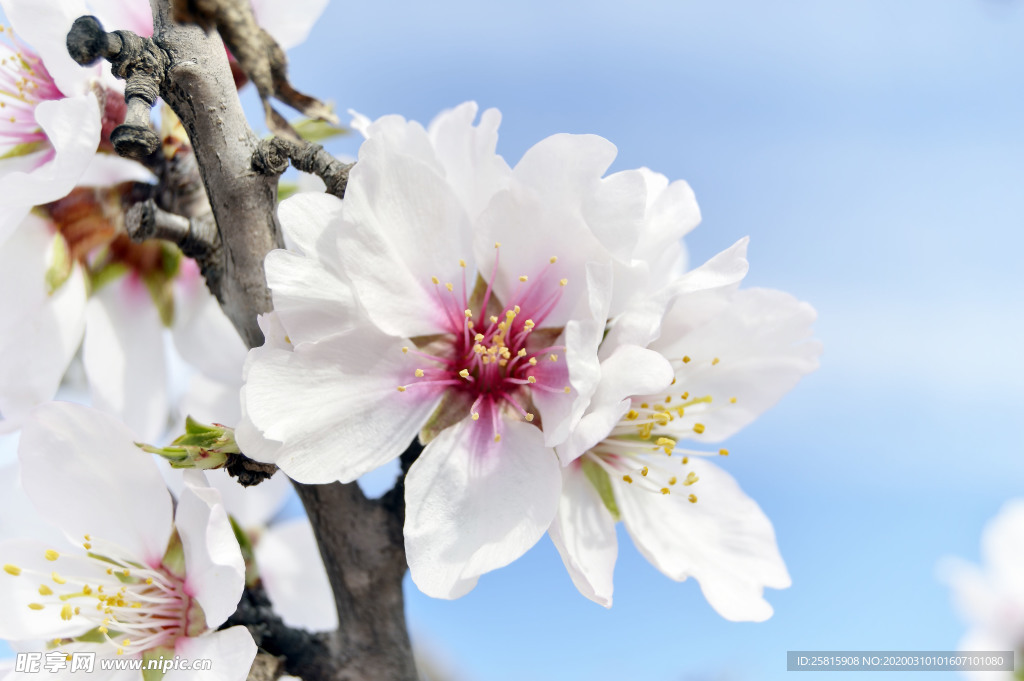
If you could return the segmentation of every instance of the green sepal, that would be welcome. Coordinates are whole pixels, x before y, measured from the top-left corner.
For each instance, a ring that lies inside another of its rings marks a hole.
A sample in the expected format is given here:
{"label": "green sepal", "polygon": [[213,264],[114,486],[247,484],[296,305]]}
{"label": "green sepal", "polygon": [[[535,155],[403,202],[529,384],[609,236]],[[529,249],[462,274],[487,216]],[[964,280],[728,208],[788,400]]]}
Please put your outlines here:
{"label": "green sepal", "polygon": [[346,128],[333,125],[325,121],[317,119],[301,119],[290,124],[302,139],[314,143],[318,143],[335,137],[349,134],[350,131]]}
{"label": "green sepal", "polygon": [[71,275],[73,264],[69,248],[65,239],[61,234],[57,233],[52,240],[48,259],[49,265],[45,273],[45,281],[48,295],[53,295],[67,280]]}
{"label": "green sepal", "polygon": [[89,287],[90,295],[94,294],[104,286],[121,277],[128,273],[129,269],[124,263],[116,262],[112,262],[102,266],[97,270],[90,272],[89,279]]}
{"label": "green sepal", "polygon": [[216,424],[210,425],[202,424],[187,415],[185,433],[177,438],[168,446],[158,447],[143,443],[134,443],[143,451],[164,457],[175,468],[193,468],[203,470],[221,468],[228,462],[229,455],[241,453],[235,440],[233,429]]}
{"label": "green sepal", "polygon": [[166,241],[161,241],[161,267],[148,272],[143,276],[143,280],[157,309],[164,326],[169,328],[173,325],[175,308],[173,281],[179,271],[183,253],[173,244]]}
{"label": "green sepal", "polygon": [[183,544],[176,527],[174,528],[168,542],[167,548],[162,559],[162,566],[172,574],[180,579],[184,579],[186,571],[186,567]]}
{"label": "green sepal", "polygon": [[149,663],[153,660],[163,660],[161,659],[173,660],[175,656],[174,649],[166,647],[159,647],[145,651],[142,655],[143,663],[142,667],[143,681],[161,681],[166,672],[161,668]]}
{"label": "green sepal", "polygon": [[598,493],[604,505],[617,522],[622,518],[615,499],[614,493],[609,475],[600,465],[588,458],[581,459],[581,467],[588,480],[593,486]]}
{"label": "green sepal", "polygon": [[0,156],[0,160],[4,160],[16,157],[30,154],[43,149],[48,146],[47,142],[40,140],[39,141],[17,144]]}
{"label": "green sepal", "polygon": [[245,582],[247,587],[254,587],[258,583],[260,578],[256,561],[253,545],[249,537],[233,516],[229,516],[229,521],[236,539],[238,541],[245,566]]}

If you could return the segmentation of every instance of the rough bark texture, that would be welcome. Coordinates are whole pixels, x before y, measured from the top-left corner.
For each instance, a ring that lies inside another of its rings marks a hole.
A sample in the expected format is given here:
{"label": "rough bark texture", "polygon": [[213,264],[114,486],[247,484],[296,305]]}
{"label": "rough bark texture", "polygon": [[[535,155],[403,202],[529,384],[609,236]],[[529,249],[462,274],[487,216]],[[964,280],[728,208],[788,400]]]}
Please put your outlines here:
{"label": "rough bark texture", "polygon": [[[188,134],[216,226],[216,234],[194,220],[206,211],[195,191],[182,192],[183,210],[177,209],[175,196],[160,196],[160,208],[192,220],[162,214],[152,202],[138,208],[132,219],[139,228],[161,230],[176,239],[191,237],[197,246],[213,248],[201,266],[209,287],[249,347],[263,344],[256,316],[273,308],[263,269],[264,255],[283,244],[276,213],[277,173],[258,172],[251,166],[259,142],[245,120],[222,42],[216,33],[207,35],[197,26],[182,26],[171,21],[169,0],[150,0],[154,14],[155,35],[151,42],[123,31],[105,35],[95,19],[77,21],[68,39],[69,51],[81,64],[100,57],[110,60],[119,76],[128,78],[136,112],[127,123],[142,128],[139,102],[151,101],[155,87],[180,119]],[[233,619],[250,627],[259,645],[306,681],[415,681],[417,675],[405,623],[402,582],[406,567],[402,529],[404,505],[402,483],[380,500],[368,500],[356,485],[296,485],[315,532],[335,598],[340,624],[338,631],[318,636],[287,628],[268,611],[265,600],[249,592]],[[332,191],[342,195],[347,172],[314,151],[300,160],[336,177]],[[117,149],[125,155],[137,154],[149,138],[140,130],[132,132],[134,142]],[[263,663],[253,672],[259,679],[271,674]],[[262,475],[273,471],[253,471],[243,465],[242,476]],[[411,461],[419,449],[415,444],[403,459]]]}

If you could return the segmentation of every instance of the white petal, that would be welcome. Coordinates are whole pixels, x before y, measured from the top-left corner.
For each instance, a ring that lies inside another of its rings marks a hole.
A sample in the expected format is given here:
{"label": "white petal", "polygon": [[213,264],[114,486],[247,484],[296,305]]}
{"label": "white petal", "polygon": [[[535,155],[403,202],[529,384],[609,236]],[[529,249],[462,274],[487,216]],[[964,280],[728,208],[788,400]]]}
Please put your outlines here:
{"label": "white petal", "polygon": [[[704,461],[691,459],[691,467],[700,479],[697,483],[667,495],[658,494],[624,482],[616,476],[611,476],[617,502],[624,522],[638,549],[655,567],[672,579],[682,581],[691,576],[697,580],[706,599],[719,614],[731,621],[763,621],[771,616],[772,608],[763,597],[763,587],[786,588],[791,582],[777,547],[772,524],[754,501],[747,497],[732,478],[723,471]],[[695,503],[690,503],[684,490],[694,493],[699,500]]]}
{"label": "white petal", "polygon": [[[264,353],[254,355],[243,392],[246,415],[265,438],[283,443],[274,460],[292,479],[306,483],[349,482],[401,454],[440,403],[440,391],[423,388],[397,392],[397,387],[409,381],[413,371],[409,358],[400,349],[409,342],[382,334],[368,326],[315,343],[305,343],[290,351],[263,348]],[[241,448],[252,456],[261,444],[250,439],[247,431],[235,433]]]}
{"label": "white petal", "polygon": [[156,177],[147,168],[136,161],[109,153],[94,153],[78,185],[84,186],[103,187],[111,186],[127,182],[156,183]]}
{"label": "white petal", "polygon": [[163,325],[144,285],[135,275],[130,274],[103,287],[89,300],[86,310],[86,330],[83,348],[83,362],[90,385],[93,405],[117,415],[144,440],[151,441],[160,436],[166,427],[169,409],[166,393],[166,376]]}
{"label": "white petal", "polygon": [[222,469],[205,472],[208,483],[219,491],[221,498],[228,513],[245,530],[262,531],[270,521],[284,506],[292,492],[292,486],[286,475],[275,475],[256,486],[244,487]]}
{"label": "white petal", "polygon": [[536,427],[517,421],[505,423],[500,444],[494,442],[490,429],[483,427],[484,418],[477,422],[466,419],[442,432],[429,444],[410,469],[406,479],[406,505],[405,544],[412,579],[424,594],[440,598],[457,598],[471,590],[480,575],[508,564],[531,548],[549,527],[556,511],[561,483],[559,466],[553,452],[544,446],[541,432]]}
{"label": "white petal", "polygon": [[408,155],[395,153],[376,137],[372,137],[361,147],[359,161],[352,170],[344,203],[346,224],[340,233],[339,247],[345,269],[367,314],[381,330],[394,335],[410,337],[447,331],[449,324],[438,296],[447,301],[450,294],[432,283],[432,277],[461,286],[462,277],[467,276],[467,288],[472,289],[475,273],[459,266],[460,259],[472,263],[471,228],[462,204],[444,178],[421,160]]}
{"label": "white petal", "polygon": [[[1006,503],[997,516],[986,525],[982,538],[982,547],[984,558],[994,583],[998,585],[1003,597],[1014,601],[1024,607],[1024,499],[1017,499]],[[1024,627],[1024,613],[1020,623]]]}
{"label": "white petal", "polygon": [[106,31],[123,30],[130,30],[143,37],[151,37],[153,33],[153,19],[152,10],[147,0],[88,0],[89,10],[100,20]]}
{"label": "white petal", "polygon": [[[815,315],[813,308],[782,292],[763,289],[736,291],[727,307],[709,322],[681,336],[665,336],[650,346],[668,357],[690,356],[692,360],[676,369],[676,386],[695,396],[712,396],[713,403],[686,410],[686,415],[671,422],[665,429],[681,437],[694,438],[704,442],[719,442],[729,437],[772,406],[796,385],[801,378],[817,368],[821,344],[808,340]],[[686,303],[682,301],[669,313],[668,322],[679,316],[678,326],[688,325]],[[695,423],[704,424],[704,432],[698,436],[692,430]]]}
{"label": "white petal", "polygon": [[[698,325],[720,312],[727,302],[727,296],[736,289],[747,272],[746,249],[748,240],[744,238],[712,258],[700,267],[685,274],[654,295],[645,295],[633,300],[626,311],[615,320],[601,348],[601,358],[605,358],[619,345],[630,344],[646,347],[661,336],[671,339],[681,338],[692,326]],[[676,309],[700,310],[706,308],[703,314],[685,314]]]}
{"label": "white petal", "polygon": [[[55,150],[52,160],[29,172],[12,172],[0,178],[0,207],[41,205],[66,196],[82,178],[93,157],[99,142],[101,125],[99,108],[95,95],[89,93],[63,99],[43,101],[35,107],[34,115]],[[61,48],[67,52],[62,39]]]}
{"label": "white petal", "polygon": [[60,90],[67,96],[81,95],[87,91],[89,80],[98,76],[99,66],[83,67],[72,60],[67,50],[66,39],[74,20],[89,13],[83,0],[1,0],[0,5],[17,35],[31,46],[42,59],[47,70]]}
{"label": "white petal", "polygon": [[[15,576],[0,571],[0,612],[4,613],[0,621],[0,639],[18,640],[49,639],[59,637],[80,635],[96,625],[77,616],[66,622],[61,618],[59,606],[51,605],[41,610],[34,610],[27,607],[31,603],[39,603],[41,599],[38,589],[41,584],[49,581],[48,575],[55,571],[89,580],[106,581],[106,576],[98,561],[87,559],[73,553],[64,553],[65,546],[42,543],[32,540],[11,540],[0,544],[0,565],[11,565],[21,568],[22,574]],[[47,560],[44,553],[49,550],[58,550],[61,554],[55,563]]]}
{"label": "white petal", "polygon": [[585,597],[605,607],[612,607],[613,573],[617,555],[617,541],[614,520],[579,465],[572,465],[563,469],[563,485],[557,516],[548,532],[574,584]]}
{"label": "white petal", "polygon": [[21,421],[32,406],[53,398],[64,374],[81,341],[85,323],[85,280],[79,267],[73,266],[71,276],[51,295],[47,295],[45,277],[55,239],[49,223],[33,215],[28,217],[13,236],[0,249],[0,301],[4,314],[0,321],[0,412],[12,425]]}
{"label": "white petal", "polygon": [[693,191],[687,183],[681,180],[669,184],[665,176],[643,168],[639,172],[643,175],[647,188],[647,206],[644,223],[633,257],[645,259],[650,263],[655,274],[655,281],[664,281],[664,276],[672,273],[672,268],[664,267],[672,262],[662,260],[662,252],[678,244],[680,239],[699,224],[701,216]]}
{"label": "white petal", "polygon": [[287,247],[304,255],[318,258],[328,269],[337,272],[340,264],[336,243],[341,226],[342,201],[333,195],[316,193],[301,193],[284,200],[278,207],[278,214]]}
{"label": "white petal", "polygon": [[159,565],[163,557],[172,525],[171,498],[159,473],[150,458],[135,446],[133,433],[114,418],[97,410],[74,404],[53,402],[36,407],[24,425],[19,445],[23,488],[41,516],[62,529],[71,540],[77,542],[86,534],[114,543],[147,565]]}
{"label": "white petal", "polygon": [[287,50],[300,44],[305,41],[309,33],[326,7],[328,0],[252,0],[252,8],[257,21],[261,27],[268,31],[282,49]]}
{"label": "white petal", "polygon": [[186,589],[200,603],[210,628],[215,628],[225,621],[235,610],[243,592],[245,579],[245,567],[241,552],[219,494],[216,489],[209,487],[201,472],[189,469],[184,475],[185,482],[176,511],[174,522],[182,541],[186,565]]}
{"label": "white petal", "polygon": [[607,437],[628,410],[631,396],[648,394],[667,388],[672,381],[674,373],[669,362],[659,353],[632,345],[625,345],[617,348],[613,354],[601,363],[601,380],[593,396],[586,414],[573,430],[570,440],[558,451],[563,463],[573,460]]}
{"label": "white petal", "polygon": [[444,170],[446,179],[464,205],[469,216],[474,217],[484,209],[492,196],[508,182],[511,170],[502,158],[495,153],[501,116],[497,109],[488,109],[482,114],[479,126],[472,126],[478,110],[476,102],[466,102],[453,109],[441,113],[430,124],[428,132],[437,157]]}
{"label": "white petal", "polygon": [[292,343],[312,342],[350,329],[360,313],[351,286],[319,263],[316,259],[289,251],[275,250],[268,254],[265,261],[267,281],[273,295],[275,313],[286,330]]}
{"label": "white petal", "polygon": [[277,614],[290,626],[316,631],[333,631],[338,624],[334,598],[310,523],[304,517],[272,525],[261,537],[255,548],[256,558],[262,582]]}
{"label": "white petal", "polygon": [[239,385],[247,349],[234,327],[222,310],[216,299],[209,291],[193,261],[187,261],[174,284],[175,310],[172,333],[175,346],[182,358],[210,378],[226,384]]}
{"label": "white petal", "polygon": [[202,423],[216,423],[234,427],[241,422],[241,406],[239,394],[241,381],[237,381],[232,384],[215,381],[197,373],[189,379],[188,387],[179,404],[178,410],[180,414],[190,416]]}
{"label": "white petal", "polygon": [[163,681],[246,681],[257,652],[257,647],[249,631],[243,626],[235,626],[224,630],[212,632],[198,637],[180,637],[175,644],[175,655],[191,661],[211,660],[210,669],[205,671],[187,670],[171,670],[163,677]]}

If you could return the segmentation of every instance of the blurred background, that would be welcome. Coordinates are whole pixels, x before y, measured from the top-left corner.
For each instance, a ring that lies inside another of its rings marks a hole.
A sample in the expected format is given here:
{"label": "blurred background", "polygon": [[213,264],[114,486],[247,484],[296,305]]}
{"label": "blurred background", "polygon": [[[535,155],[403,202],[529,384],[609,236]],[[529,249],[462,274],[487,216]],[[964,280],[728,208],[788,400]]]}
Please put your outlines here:
{"label": "blurred background", "polygon": [[[732,442],[725,467],[772,519],[794,586],[767,596],[777,612],[766,624],[725,622],[706,604],[695,582],[673,583],[647,564],[621,531],[614,607],[608,611],[578,595],[548,539],[508,568],[486,575],[468,596],[453,602],[428,599],[407,582],[407,611],[414,638],[451,680],[710,681],[786,678],[786,650],[952,650],[966,631],[935,568],[942,556],[955,555],[977,562],[981,529],[1007,499],[1024,495],[1024,389],[1024,5],[993,0],[654,1],[569,3],[436,0],[430,3],[332,1],[307,42],[288,54],[296,87],[372,117],[394,112],[426,123],[441,110],[470,99],[503,112],[498,151],[513,165],[530,145],[556,132],[597,133],[620,149],[613,171],[644,165],[694,186],[705,221],[687,240],[694,266],[745,235],[751,235],[749,284],[782,289],[812,303],[820,314],[815,330],[825,347],[821,369]],[[354,156],[360,141],[353,136],[326,143],[331,152]],[[251,86],[243,95],[254,126],[262,130],[260,110]],[[955,673],[932,672],[928,679],[959,678]],[[871,673],[876,681],[903,674]]]}

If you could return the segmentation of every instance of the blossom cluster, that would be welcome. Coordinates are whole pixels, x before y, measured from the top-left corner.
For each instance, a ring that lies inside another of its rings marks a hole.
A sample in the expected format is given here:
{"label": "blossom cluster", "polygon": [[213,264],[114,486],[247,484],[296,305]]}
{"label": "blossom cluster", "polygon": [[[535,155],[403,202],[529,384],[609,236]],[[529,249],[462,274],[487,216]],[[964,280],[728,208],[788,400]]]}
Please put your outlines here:
{"label": "blossom cluster", "polygon": [[[600,605],[611,606],[620,520],[641,554],[673,581],[695,578],[709,603],[726,619],[761,621],[773,613],[762,591],[791,583],[769,520],[719,463],[730,452],[722,445],[816,368],[821,348],[810,336],[815,310],[784,292],[740,287],[748,268],[746,238],[693,268],[682,240],[701,220],[692,189],[645,168],[608,173],[618,150],[597,135],[554,135],[536,144],[512,167],[496,152],[500,113],[467,103],[442,113],[427,127],[394,115],[352,122],[365,137],[343,199],[312,191],[282,201],[278,214],[288,248],[269,253],[264,266],[275,309],[260,320],[267,342],[247,353],[192,263],[166,241],[133,242],[124,231],[125,210],[154,177],[147,167],[111,154],[110,131],[124,119],[123,88],[102,64],[84,70],[69,60],[62,39],[74,18],[87,13],[144,35],[153,30],[143,1],[0,0],[9,21],[0,50],[0,369],[0,430],[21,430],[18,464],[0,474],[11,486],[5,518],[23,518],[28,504],[46,523],[0,526],[0,637],[30,650],[97,650],[105,656],[183,656],[217,659],[211,679],[243,679],[256,649],[244,627],[222,628],[257,572],[285,622],[313,629],[332,629],[337,622],[309,524],[270,524],[288,489],[283,475],[244,497],[198,470],[162,475],[134,443],[159,439],[176,409],[236,427],[231,445],[304,484],[350,483],[408,452],[415,457],[405,477],[405,552],[414,584],[431,597],[456,598],[471,592],[481,576],[514,561],[548,534],[577,590]],[[79,348],[93,408],[51,402]],[[197,374],[183,408],[169,397],[166,336]],[[265,0],[254,9],[284,47],[302,39],[309,26],[271,19],[275,3]],[[191,149],[169,126],[161,152],[168,162]]]}
{"label": "blossom cluster", "polygon": [[610,605],[619,519],[647,559],[673,580],[695,577],[711,605],[730,620],[763,620],[772,614],[762,589],[788,587],[789,579],[768,518],[712,459],[729,453],[719,444],[767,409],[816,366],[820,345],[810,339],[813,308],[780,291],[738,288],[747,270],[745,238],[696,268],[688,269],[681,238],[699,223],[699,211],[690,187],[643,168],[606,174],[617,153],[611,142],[593,135],[553,135],[530,148],[513,168],[496,153],[499,113],[468,103],[439,115],[427,128],[397,116],[354,121],[365,137],[343,200],[324,194],[301,194],[284,201],[278,211],[289,249],[271,252],[264,263],[275,310],[262,321],[269,340],[247,358],[238,443],[249,456],[274,464],[302,483],[349,482],[399,456],[416,442],[423,448],[405,476],[405,544],[412,580],[431,597],[456,598],[470,591],[482,574],[509,564],[549,533],[579,591],[599,604]]}

